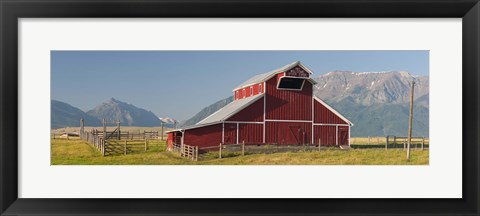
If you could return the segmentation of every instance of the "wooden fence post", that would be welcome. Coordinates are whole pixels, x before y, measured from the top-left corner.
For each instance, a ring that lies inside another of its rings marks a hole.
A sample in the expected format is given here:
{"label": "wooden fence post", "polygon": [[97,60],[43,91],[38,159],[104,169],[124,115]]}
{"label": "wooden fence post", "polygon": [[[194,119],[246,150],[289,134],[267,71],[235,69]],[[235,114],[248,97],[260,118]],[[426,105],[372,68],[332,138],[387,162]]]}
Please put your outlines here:
{"label": "wooden fence post", "polygon": [[372,137],[368,136],[368,145],[372,144],[370,142],[370,138]]}
{"label": "wooden fence post", "polygon": [[105,118],[103,120],[103,136],[102,134],[103,140],[105,140],[107,136],[106,133],[107,122]]}
{"label": "wooden fence post", "polygon": [[388,149],[389,137],[390,136],[386,136],[386,140],[385,149],[386,151]]}
{"label": "wooden fence post", "polygon": [[321,148],[321,140],[319,137],[318,142],[318,149],[320,152]]}
{"label": "wooden fence post", "polygon": [[424,150],[425,138],[426,137],[422,137],[421,150]]}
{"label": "wooden fence post", "polygon": [[198,146],[196,146],[195,149],[195,161],[198,161]]}
{"label": "wooden fence post", "polygon": [[146,153],[147,149],[147,139],[145,136],[144,140],[144,144],[145,150],[144,150]]}
{"label": "wooden fence post", "polygon": [[245,143],[243,139],[242,144],[242,156],[246,155],[245,154]]}
{"label": "wooden fence post", "polygon": [[105,140],[103,137],[101,142],[102,148],[102,156],[105,156]]}
{"label": "wooden fence post", "polygon": [[127,139],[125,139],[124,150],[124,155],[127,155]]}
{"label": "wooden fence post", "polygon": [[394,140],[393,141],[394,145],[396,145],[396,136],[394,136]]}
{"label": "wooden fence post", "polygon": [[404,150],[406,147],[406,139],[404,139],[403,146],[404,144]]}
{"label": "wooden fence post", "polygon": [[222,143],[220,143],[219,146],[219,157],[221,160],[222,156]]}

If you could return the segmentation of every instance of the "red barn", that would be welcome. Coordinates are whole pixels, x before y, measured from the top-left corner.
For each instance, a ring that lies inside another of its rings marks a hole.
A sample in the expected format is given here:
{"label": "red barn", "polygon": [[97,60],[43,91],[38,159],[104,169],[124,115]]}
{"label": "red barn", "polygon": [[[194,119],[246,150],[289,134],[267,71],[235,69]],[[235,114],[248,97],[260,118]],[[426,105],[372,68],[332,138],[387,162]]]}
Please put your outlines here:
{"label": "red barn", "polygon": [[320,99],[313,95],[313,88],[316,83],[311,77],[312,72],[298,61],[267,73],[256,75],[233,89],[234,101],[199,122],[195,125],[170,131],[168,137],[169,149],[175,143],[182,143],[193,146],[203,147],[216,146],[220,144],[235,144],[244,142],[248,144],[274,144],[293,145],[316,144],[320,141],[322,146],[350,145],[350,127],[354,125],[348,120]]}

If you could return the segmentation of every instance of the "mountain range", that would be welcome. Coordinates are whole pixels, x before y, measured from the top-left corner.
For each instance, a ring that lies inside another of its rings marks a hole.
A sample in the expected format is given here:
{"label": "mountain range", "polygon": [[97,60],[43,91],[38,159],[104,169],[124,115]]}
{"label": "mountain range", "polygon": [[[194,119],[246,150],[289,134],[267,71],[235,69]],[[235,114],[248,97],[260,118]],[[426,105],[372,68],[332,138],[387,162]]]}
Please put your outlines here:
{"label": "mountain range", "polygon": [[[400,136],[407,136],[409,109],[410,87],[411,80],[415,80],[413,127],[413,136],[429,136],[429,76],[413,76],[407,72],[402,71],[370,72],[334,71],[314,78],[317,83],[314,89],[314,94],[323,100],[355,124],[350,130],[353,137],[379,136],[393,135]],[[234,97],[229,97],[216,102],[211,105],[206,107],[194,116],[186,121],[182,126],[186,126],[195,124],[232,101]]]}
{"label": "mountain range", "polygon": [[[393,135],[400,136],[407,136],[409,109],[410,80],[415,80],[413,128],[413,136],[429,136],[429,76],[412,76],[406,71],[371,72],[333,71],[314,78],[317,83],[314,88],[314,94],[323,100],[355,124],[350,130],[353,137],[379,136]],[[84,118],[86,126],[100,126],[103,118],[112,121],[120,120],[122,125],[131,126],[160,126],[162,120],[165,127],[173,127],[180,124],[177,120],[167,117],[159,118],[152,112],[112,98],[85,112],[66,103],[54,100],[51,101],[51,128],[74,127],[79,126],[79,119]],[[233,101],[233,96],[218,101],[202,109],[195,115],[184,122],[181,126],[187,126],[195,124]]]}
{"label": "mountain range", "polygon": [[147,127],[160,126],[162,119],[166,121],[165,127],[172,127],[175,120],[167,117],[165,118],[159,118],[152,112],[118,100],[111,97],[110,99],[98,105],[91,110],[85,112],[64,102],[53,100],[51,102],[51,128],[74,127],[78,127],[80,118],[84,118],[86,126],[102,126],[102,120],[104,117],[107,121],[112,122],[119,120],[123,126],[143,126]]}
{"label": "mountain range", "polygon": [[199,122],[210,115],[216,111],[220,109],[228,104],[233,101],[233,96],[226,98],[218,101],[204,108],[199,112],[189,119],[184,122],[183,122],[182,126],[188,126],[193,125]]}
{"label": "mountain range", "polygon": [[60,128],[70,126],[79,126],[81,117],[85,120],[85,126],[96,126],[101,125],[101,121],[98,119],[89,115],[83,111],[66,103],[52,99],[51,104],[51,128]]}

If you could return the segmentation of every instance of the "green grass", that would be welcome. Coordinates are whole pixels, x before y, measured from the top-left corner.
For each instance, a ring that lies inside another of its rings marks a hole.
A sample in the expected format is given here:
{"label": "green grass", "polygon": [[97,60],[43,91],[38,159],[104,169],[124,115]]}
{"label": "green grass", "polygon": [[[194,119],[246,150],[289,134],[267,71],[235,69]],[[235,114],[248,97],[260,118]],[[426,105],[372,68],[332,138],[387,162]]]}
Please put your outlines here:
{"label": "green grass", "polygon": [[386,150],[378,148],[368,149],[361,149],[341,150],[337,148],[325,148],[320,151],[275,153],[269,154],[249,154],[242,156],[237,152],[224,152],[222,160],[218,158],[218,152],[212,152],[202,155],[199,161],[192,161],[188,159],[180,157],[179,153],[165,151],[165,143],[160,141],[150,142],[148,152],[144,152],[141,147],[134,152],[125,155],[107,156],[103,157],[99,151],[95,149],[89,144],[76,138],[68,140],[64,139],[52,139],[51,148],[51,164],[56,165],[428,165],[429,161],[429,150],[411,150],[411,161],[406,161],[406,152],[402,149],[392,149]]}

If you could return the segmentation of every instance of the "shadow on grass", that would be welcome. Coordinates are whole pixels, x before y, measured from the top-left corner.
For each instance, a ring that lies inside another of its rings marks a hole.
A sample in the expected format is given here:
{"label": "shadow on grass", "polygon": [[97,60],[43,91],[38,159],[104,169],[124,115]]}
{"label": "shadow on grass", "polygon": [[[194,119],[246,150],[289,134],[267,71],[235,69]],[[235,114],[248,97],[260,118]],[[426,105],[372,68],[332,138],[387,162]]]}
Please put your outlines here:
{"label": "shadow on grass", "polygon": [[[361,145],[351,144],[351,148],[358,149],[384,149],[385,147],[385,145],[372,144],[373,145]],[[389,149],[403,149],[405,145],[401,144],[390,144],[386,147]],[[417,149],[421,148],[421,145],[419,144],[412,144],[411,146],[411,150],[412,149],[418,148]],[[429,145],[425,143],[424,148],[429,148]]]}

